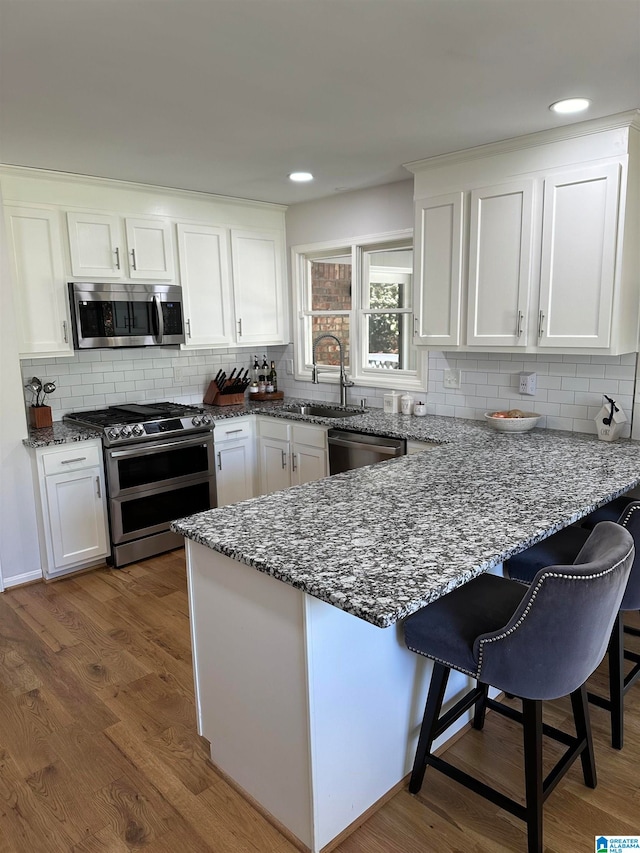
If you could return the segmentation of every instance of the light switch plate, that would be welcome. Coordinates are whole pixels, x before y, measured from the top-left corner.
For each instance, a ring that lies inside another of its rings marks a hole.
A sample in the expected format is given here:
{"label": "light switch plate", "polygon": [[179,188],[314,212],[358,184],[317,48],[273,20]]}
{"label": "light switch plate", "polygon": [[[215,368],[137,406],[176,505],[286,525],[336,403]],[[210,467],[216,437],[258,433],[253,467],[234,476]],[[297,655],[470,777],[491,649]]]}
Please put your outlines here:
{"label": "light switch plate", "polygon": [[184,379],[184,368],[180,367],[174,367],[173,370],[173,376],[175,381],[180,381]]}
{"label": "light switch plate", "polygon": [[448,369],[444,371],[443,386],[449,389],[460,389],[461,385],[461,369]]}

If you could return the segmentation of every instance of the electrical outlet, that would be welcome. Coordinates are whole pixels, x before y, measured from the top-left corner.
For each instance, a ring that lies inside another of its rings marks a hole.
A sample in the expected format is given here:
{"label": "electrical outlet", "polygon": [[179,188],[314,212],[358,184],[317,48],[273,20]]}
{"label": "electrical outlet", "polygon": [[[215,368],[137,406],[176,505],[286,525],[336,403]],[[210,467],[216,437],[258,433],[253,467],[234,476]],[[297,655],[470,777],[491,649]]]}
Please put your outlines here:
{"label": "electrical outlet", "polygon": [[180,367],[174,367],[173,370],[174,380],[178,381],[182,381],[184,378],[184,368]]}
{"label": "electrical outlet", "polygon": [[444,388],[453,389],[460,389],[461,385],[461,369],[448,369],[444,371],[443,384]]}
{"label": "electrical outlet", "polygon": [[294,375],[293,359],[286,359],[286,374],[289,375]]}
{"label": "electrical outlet", "polygon": [[536,394],[537,384],[537,374],[534,372],[521,372],[519,375],[519,393],[525,395],[533,396]]}

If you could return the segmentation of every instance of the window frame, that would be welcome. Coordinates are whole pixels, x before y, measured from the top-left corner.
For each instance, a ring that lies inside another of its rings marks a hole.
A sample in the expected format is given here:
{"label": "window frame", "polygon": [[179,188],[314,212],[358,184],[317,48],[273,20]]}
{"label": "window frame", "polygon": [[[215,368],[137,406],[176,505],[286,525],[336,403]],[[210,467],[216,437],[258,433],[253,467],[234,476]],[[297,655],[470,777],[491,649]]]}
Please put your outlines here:
{"label": "window frame", "polygon": [[[356,386],[423,392],[427,390],[428,352],[415,344],[413,338],[415,327],[415,311],[413,305],[413,283],[410,291],[408,307],[392,311],[411,318],[408,324],[412,334],[410,342],[416,349],[416,370],[370,368],[364,363],[367,350],[367,317],[374,313],[390,313],[387,309],[369,309],[369,282],[363,281],[365,253],[404,248],[414,250],[412,229],[369,235],[295,246],[291,247],[292,291],[294,307],[294,379],[301,381],[311,381],[312,339],[310,317],[324,315],[349,315],[350,363],[346,371]],[[322,261],[322,256],[334,258],[338,253],[351,258],[352,272],[351,307],[350,311],[338,310],[316,311],[311,310],[311,281],[307,271],[313,261]],[[339,383],[339,367],[325,366],[321,373],[321,382]]]}

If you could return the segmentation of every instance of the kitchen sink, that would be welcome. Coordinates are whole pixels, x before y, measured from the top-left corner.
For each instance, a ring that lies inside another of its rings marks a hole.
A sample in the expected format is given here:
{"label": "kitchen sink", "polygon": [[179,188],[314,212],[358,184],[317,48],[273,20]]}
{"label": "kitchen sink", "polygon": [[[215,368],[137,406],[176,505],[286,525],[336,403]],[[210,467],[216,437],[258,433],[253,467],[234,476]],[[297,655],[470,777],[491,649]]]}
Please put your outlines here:
{"label": "kitchen sink", "polygon": [[316,405],[303,405],[293,404],[283,407],[283,410],[289,412],[297,414],[330,418],[346,418],[366,413],[365,409],[355,410],[346,410],[336,407]]}

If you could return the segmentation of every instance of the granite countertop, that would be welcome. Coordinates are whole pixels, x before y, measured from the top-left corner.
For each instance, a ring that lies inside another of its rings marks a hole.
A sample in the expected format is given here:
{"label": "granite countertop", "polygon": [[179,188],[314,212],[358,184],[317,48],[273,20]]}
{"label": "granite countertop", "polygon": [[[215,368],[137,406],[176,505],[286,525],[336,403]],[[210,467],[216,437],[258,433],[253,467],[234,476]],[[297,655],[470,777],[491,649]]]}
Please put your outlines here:
{"label": "granite countertop", "polygon": [[[438,418],[414,428],[415,419],[405,415],[412,438],[447,442],[429,452],[402,457],[175,521],[171,529],[190,539],[270,575],[380,627],[387,627],[432,601],[640,483],[640,444],[629,440],[607,443],[589,435],[538,429],[524,434],[497,433],[481,422]],[[400,430],[403,416],[380,416],[394,419],[388,430]],[[355,418],[349,418],[350,428],[356,428]]]}

